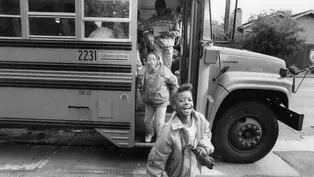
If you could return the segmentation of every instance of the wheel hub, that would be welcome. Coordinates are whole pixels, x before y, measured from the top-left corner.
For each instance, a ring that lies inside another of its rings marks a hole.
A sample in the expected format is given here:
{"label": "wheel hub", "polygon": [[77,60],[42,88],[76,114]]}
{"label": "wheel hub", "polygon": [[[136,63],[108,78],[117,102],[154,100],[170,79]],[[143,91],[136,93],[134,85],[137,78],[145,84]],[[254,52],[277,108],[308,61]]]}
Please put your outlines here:
{"label": "wheel hub", "polygon": [[238,119],[232,126],[229,133],[230,141],[232,145],[236,148],[240,150],[248,150],[254,148],[261,140],[262,134],[263,136],[262,128],[261,124],[257,121],[258,119],[254,117],[245,117]]}

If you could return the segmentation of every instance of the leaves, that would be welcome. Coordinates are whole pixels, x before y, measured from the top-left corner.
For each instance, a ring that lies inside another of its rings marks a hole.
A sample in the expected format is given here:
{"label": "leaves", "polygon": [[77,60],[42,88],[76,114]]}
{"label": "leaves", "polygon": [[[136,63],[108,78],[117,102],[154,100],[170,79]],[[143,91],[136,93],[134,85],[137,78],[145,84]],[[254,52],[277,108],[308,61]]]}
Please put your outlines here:
{"label": "leaves", "polygon": [[252,27],[252,32],[248,34],[243,41],[243,48],[249,50],[278,57],[295,54],[303,45],[305,40],[298,36],[299,32],[305,31],[299,27],[295,19],[290,16],[291,12],[287,11],[279,11],[274,15],[268,15],[264,13],[256,16],[252,16],[251,19],[254,20]]}
{"label": "leaves", "polygon": [[116,1],[114,0],[110,1],[90,0],[85,0],[84,8],[84,12],[85,16],[90,17],[107,17],[124,18],[128,18],[129,16],[129,1]]}

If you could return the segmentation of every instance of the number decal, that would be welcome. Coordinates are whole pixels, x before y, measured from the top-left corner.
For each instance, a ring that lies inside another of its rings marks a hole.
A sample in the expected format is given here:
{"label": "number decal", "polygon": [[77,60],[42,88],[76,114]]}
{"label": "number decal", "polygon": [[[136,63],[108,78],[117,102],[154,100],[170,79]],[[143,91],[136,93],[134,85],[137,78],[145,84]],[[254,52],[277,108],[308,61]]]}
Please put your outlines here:
{"label": "number decal", "polygon": [[79,57],[78,60],[82,60],[82,58],[81,57],[83,52],[81,51],[83,50],[79,50],[78,53],[79,53]]}
{"label": "number decal", "polygon": [[97,55],[96,51],[92,50],[79,50],[78,53],[79,54],[78,59],[80,61],[97,61]]}
{"label": "number decal", "polygon": [[87,56],[88,58],[88,51],[86,50],[84,50],[84,55],[85,53],[84,60],[84,61],[88,61]]}
{"label": "number decal", "polygon": [[93,93],[91,91],[79,90],[79,95],[85,95],[89,96]]}
{"label": "number decal", "polygon": [[89,51],[89,53],[91,57],[88,59],[91,61],[95,60],[94,59],[94,55],[93,54],[94,52],[93,51]]}

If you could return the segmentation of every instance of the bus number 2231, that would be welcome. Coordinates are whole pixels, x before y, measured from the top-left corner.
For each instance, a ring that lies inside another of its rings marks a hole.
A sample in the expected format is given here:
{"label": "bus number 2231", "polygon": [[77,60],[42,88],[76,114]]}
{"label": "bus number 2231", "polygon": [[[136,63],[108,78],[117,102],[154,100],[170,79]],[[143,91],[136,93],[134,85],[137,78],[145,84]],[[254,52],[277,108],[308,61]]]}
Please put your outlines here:
{"label": "bus number 2231", "polygon": [[90,50],[79,50],[78,53],[79,53],[78,60],[81,61],[95,61],[97,60],[96,55],[97,57],[96,51]]}

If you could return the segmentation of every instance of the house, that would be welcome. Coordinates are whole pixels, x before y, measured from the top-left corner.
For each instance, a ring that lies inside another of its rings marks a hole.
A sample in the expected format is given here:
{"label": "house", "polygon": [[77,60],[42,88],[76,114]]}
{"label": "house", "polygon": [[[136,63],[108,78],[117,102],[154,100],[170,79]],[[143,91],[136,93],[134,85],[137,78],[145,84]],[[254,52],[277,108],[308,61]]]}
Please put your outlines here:
{"label": "house", "polygon": [[[312,63],[309,58],[311,51],[314,52],[314,32],[313,34],[314,26],[314,9],[295,14],[291,15],[292,18],[296,20],[299,26],[304,28],[304,32],[301,32],[298,34],[306,40],[306,45],[303,50],[298,51],[297,55],[291,56],[286,56],[283,58],[286,62],[287,66],[294,65],[301,69],[301,68],[305,68],[311,65],[312,65]],[[251,27],[254,21],[250,21],[241,25],[241,30],[243,33],[247,33],[252,32],[252,28]],[[283,17],[286,16],[282,13],[278,12],[278,13],[271,14],[270,17],[277,16],[281,16]]]}
{"label": "house", "polygon": [[[243,33],[247,33],[252,32],[252,25],[254,21],[249,21],[247,22],[243,24],[242,23],[241,29]],[[275,13],[272,14],[268,16],[271,17],[269,18],[276,16],[284,17],[285,15],[283,13],[279,12]]]}

